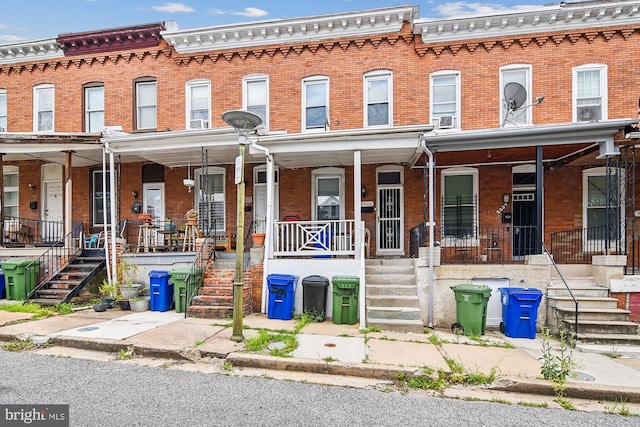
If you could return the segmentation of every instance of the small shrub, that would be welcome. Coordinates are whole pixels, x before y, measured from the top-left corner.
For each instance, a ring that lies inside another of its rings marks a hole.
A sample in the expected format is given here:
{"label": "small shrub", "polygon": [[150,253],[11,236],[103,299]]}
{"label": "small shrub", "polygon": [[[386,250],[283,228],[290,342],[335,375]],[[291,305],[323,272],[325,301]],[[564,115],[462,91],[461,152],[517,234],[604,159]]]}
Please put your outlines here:
{"label": "small shrub", "polygon": [[33,344],[31,340],[21,340],[15,339],[8,342],[4,343],[3,347],[5,351],[10,351],[15,352],[29,350],[33,348]]}

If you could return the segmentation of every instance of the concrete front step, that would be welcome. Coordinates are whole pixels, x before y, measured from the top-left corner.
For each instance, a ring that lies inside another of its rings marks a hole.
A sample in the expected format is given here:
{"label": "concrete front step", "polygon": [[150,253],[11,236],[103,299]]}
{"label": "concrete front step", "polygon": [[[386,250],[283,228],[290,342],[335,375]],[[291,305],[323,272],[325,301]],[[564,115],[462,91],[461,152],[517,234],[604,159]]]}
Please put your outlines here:
{"label": "concrete front step", "polygon": [[376,326],[385,331],[410,332],[420,334],[424,333],[424,326],[421,320],[417,320],[411,321],[405,320],[383,319],[368,319],[367,324],[369,326]]}
{"label": "concrete front step", "polygon": [[370,274],[368,271],[365,278],[367,285],[398,285],[413,286],[415,289],[416,282],[415,275],[411,274]]}
{"label": "concrete front step", "polygon": [[[578,330],[579,334],[587,333],[592,334],[606,334],[637,335],[640,324],[628,321],[619,321],[603,320],[601,321],[580,319],[580,316],[578,319]],[[564,328],[571,331],[575,331],[575,319],[564,319]]]}
{"label": "concrete front step", "polygon": [[370,258],[365,260],[365,264],[366,268],[383,265],[386,266],[398,266],[413,267],[414,263],[414,260],[410,258]]}
{"label": "concrete front step", "polygon": [[370,321],[390,320],[407,321],[411,321],[420,320],[421,314],[419,308],[413,307],[385,307],[369,306],[367,312],[367,319]]}
{"label": "concrete front step", "polygon": [[584,333],[578,332],[578,341],[585,343],[598,344],[611,345],[611,353],[616,353],[616,345],[627,345],[640,346],[640,335],[618,334],[606,334]]}
{"label": "concrete front step", "polygon": [[[608,288],[596,286],[592,285],[580,286],[574,286],[570,287],[571,291],[575,297],[608,297],[609,292]],[[547,297],[560,296],[570,296],[569,292],[565,286],[561,284],[554,284],[547,287],[547,291],[546,293]]]}
{"label": "concrete front step", "polygon": [[[613,309],[617,308],[618,300],[614,298],[594,297],[577,297],[579,307],[584,308],[590,308]],[[547,303],[549,307],[559,307],[573,309],[575,308],[575,301],[570,297],[563,297],[555,296],[547,298]]]}
{"label": "concrete front step", "polygon": [[414,294],[413,296],[407,295],[371,295],[366,298],[367,307],[410,307],[419,308],[419,303],[418,299]]}
{"label": "concrete front step", "polygon": [[[608,321],[628,321],[629,311],[621,309],[610,309],[588,308],[583,308],[579,306],[578,311],[578,321],[589,320]],[[558,319],[561,321],[575,319],[575,308],[566,308],[558,307],[553,309],[557,315]]]}
{"label": "concrete front step", "polygon": [[367,274],[377,275],[380,274],[407,274],[414,275],[414,270],[413,266],[397,265],[375,265],[373,266],[367,266],[366,268]]}
{"label": "concrete front step", "polygon": [[417,294],[415,282],[413,285],[372,285],[367,283],[366,289],[367,293],[367,296],[387,296],[391,295],[396,296],[409,296],[416,297]]}

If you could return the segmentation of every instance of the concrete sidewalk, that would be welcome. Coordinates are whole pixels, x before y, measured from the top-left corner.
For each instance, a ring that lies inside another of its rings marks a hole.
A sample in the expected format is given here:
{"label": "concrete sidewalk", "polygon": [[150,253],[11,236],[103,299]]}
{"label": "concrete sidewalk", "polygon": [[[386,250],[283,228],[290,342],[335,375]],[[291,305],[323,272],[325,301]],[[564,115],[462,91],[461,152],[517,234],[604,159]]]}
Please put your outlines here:
{"label": "concrete sidewalk", "polygon": [[[136,355],[181,360],[221,359],[242,368],[297,372],[307,375],[328,374],[338,377],[364,378],[388,383],[397,379],[400,373],[412,375],[427,367],[450,374],[448,359],[453,360],[467,372],[489,375],[494,370],[497,378],[488,389],[521,393],[554,396],[553,383],[541,379],[542,341],[539,334],[536,339],[510,338],[496,331],[489,331],[478,341],[443,330],[433,330],[423,334],[400,333],[387,331],[362,333],[356,325],[335,325],[330,320],[306,324],[297,336],[298,346],[289,359],[245,351],[245,344],[231,341],[231,323],[229,319],[207,319],[185,318],[183,313],[150,311],[137,313],[115,309],[104,311],[81,310],[69,315],[32,320],[28,314],[0,311],[0,340],[30,339],[37,344],[51,343],[56,347],[113,352],[132,349]],[[571,398],[640,404],[640,347],[597,348],[584,346],[572,351],[578,367],[574,377],[567,380],[567,396]],[[259,329],[295,331],[297,320],[268,319],[265,315],[255,314],[244,318],[244,337],[248,339],[257,335]],[[611,358],[614,353],[621,357]]]}

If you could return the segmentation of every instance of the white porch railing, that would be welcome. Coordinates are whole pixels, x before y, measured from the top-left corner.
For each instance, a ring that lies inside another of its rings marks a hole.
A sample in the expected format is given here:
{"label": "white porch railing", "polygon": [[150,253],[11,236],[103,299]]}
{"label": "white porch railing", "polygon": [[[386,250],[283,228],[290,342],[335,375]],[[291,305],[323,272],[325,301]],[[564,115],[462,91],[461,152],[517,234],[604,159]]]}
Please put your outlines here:
{"label": "white porch railing", "polygon": [[275,222],[273,230],[273,255],[277,257],[307,257],[328,258],[335,256],[355,257],[355,220],[334,220],[330,221],[306,221],[284,222]]}

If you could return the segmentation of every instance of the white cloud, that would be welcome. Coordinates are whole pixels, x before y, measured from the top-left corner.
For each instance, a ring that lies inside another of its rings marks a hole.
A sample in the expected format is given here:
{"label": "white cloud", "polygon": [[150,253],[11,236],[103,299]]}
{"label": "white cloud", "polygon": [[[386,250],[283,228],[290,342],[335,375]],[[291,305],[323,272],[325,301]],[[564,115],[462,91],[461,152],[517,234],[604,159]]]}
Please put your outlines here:
{"label": "white cloud", "polygon": [[260,17],[268,15],[267,11],[251,7],[246,7],[243,11],[235,12],[230,12],[219,9],[210,9],[209,12],[212,15],[230,15],[243,16],[253,18]]}
{"label": "white cloud", "polygon": [[9,43],[15,43],[26,40],[25,38],[13,35],[0,35],[0,42]]}
{"label": "white cloud", "polygon": [[165,4],[161,6],[151,6],[151,9],[158,12],[171,13],[189,13],[194,12],[194,9],[181,3],[176,3],[170,2]]}
{"label": "white cloud", "polygon": [[528,10],[536,8],[540,8],[540,6],[528,5],[520,5],[511,7],[507,7],[503,5],[492,3],[478,3],[456,2],[440,4],[435,9],[437,15],[444,18],[454,18],[475,15],[484,15],[498,13],[512,12]]}

